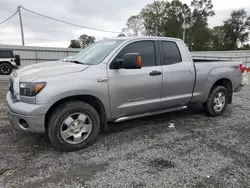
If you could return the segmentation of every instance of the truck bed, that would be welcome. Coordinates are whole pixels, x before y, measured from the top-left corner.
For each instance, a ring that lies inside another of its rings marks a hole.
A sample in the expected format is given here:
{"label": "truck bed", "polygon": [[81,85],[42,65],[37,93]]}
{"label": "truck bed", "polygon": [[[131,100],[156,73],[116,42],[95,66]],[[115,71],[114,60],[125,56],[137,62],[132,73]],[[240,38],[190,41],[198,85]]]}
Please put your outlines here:
{"label": "truck bed", "polygon": [[242,81],[242,73],[239,68],[239,65],[243,63],[239,61],[218,60],[204,59],[198,59],[194,58],[193,60],[196,71],[196,81],[193,93],[193,97],[192,102],[195,102],[206,101],[207,98],[210,91],[209,91],[212,87],[211,83],[212,84],[215,80],[219,80],[225,78],[226,78],[231,81],[232,85],[232,89],[233,91],[237,89],[241,83]]}

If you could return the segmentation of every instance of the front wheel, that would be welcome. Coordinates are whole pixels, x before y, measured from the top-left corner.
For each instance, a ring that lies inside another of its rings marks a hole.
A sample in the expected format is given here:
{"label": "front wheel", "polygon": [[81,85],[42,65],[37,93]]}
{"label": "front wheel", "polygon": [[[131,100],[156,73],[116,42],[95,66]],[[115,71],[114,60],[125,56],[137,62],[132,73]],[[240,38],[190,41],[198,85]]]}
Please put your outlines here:
{"label": "front wheel", "polygon": [[1,63],[0,66],[0,75],[10,75],[12,71],[12,66],[8,63]]}
{"label": "front wheel", "polygon": [[225,111],[228,104],[229,99],[229,95],[228,91],[225,87],[221,86],[215,86],[210,93],[207,101],[204,105],[208,114],[213,117],[222,115],[224,111]]}
{"label": "front wheel", "polygon": [[68,102],[63,104],[56,109],[51,115],[49,120],[48,133],[50,139],[53,145],[61,151],[66,151],[66,152],[79,150],[85,148],[94,142],[94,141],[98,135],[100,128],[100,118],[98,114],[94,108],[88,104],[80,101],[74,101],[72,102]]}

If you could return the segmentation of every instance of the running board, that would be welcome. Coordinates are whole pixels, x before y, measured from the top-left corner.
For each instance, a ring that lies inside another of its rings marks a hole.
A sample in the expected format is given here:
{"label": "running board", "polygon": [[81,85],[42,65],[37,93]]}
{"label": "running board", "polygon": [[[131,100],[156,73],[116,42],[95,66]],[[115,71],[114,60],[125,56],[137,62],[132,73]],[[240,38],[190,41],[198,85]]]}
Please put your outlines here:
{"label": "running board", "polygon": [[170,112],[181,110],[187,109],[187,106],[180,106],[182,107],[178,107],[167,109],[162,110],[158,111],[151,112],[135,115],[121,117],[113,121],[116,122],[120,122],[128,120],[137,119],[135,118],[140,118],[148,116],[160,114]]}

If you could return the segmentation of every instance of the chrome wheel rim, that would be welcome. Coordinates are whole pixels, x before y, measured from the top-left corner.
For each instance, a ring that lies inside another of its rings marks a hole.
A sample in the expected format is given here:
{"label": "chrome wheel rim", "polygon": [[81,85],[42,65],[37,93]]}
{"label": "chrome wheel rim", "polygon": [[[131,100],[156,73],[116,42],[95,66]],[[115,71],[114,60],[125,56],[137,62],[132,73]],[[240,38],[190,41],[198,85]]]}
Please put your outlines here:
{"label": "chrome wheel rim", "polygon": [[1,68],[1,72],[5,74],[9,73],[10,70],[8,66],[2,66]]}
{"label": "chrome wheel rim", "polygon": [[213,107],[215,111],[219,112],[224,108],[226,100],[226,97],[224,93],[223,92],[219,92],[214,99],[213,103]]}
{"label": "chrome wheel rim", "polygon": [[88,138],[92,130],[92,122],[89,116],[84,113],[74,113],[65,118],[60,128],[60,134],[63,140],[68,143],[73,144],[78,144],[82,142]]}

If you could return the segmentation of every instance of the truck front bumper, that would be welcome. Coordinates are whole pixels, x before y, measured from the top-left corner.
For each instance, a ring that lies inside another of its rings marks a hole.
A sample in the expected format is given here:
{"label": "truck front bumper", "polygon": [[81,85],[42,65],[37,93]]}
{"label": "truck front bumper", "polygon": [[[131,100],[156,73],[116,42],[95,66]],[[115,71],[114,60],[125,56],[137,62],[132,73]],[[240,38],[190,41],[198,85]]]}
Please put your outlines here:
{"label": "truck front bumper", "polygon": [[20,102],[14,102],[14,101],[10,92],[8,92],[6,96],[7,103],[8,109],[8,117],[11,124],[15,129],[27,132],[45,133],[45,115],[50,106],[46,105],[41,105],[31,104]]}

